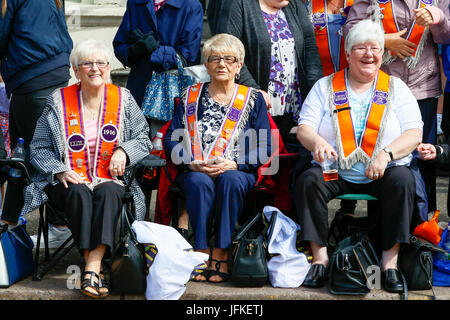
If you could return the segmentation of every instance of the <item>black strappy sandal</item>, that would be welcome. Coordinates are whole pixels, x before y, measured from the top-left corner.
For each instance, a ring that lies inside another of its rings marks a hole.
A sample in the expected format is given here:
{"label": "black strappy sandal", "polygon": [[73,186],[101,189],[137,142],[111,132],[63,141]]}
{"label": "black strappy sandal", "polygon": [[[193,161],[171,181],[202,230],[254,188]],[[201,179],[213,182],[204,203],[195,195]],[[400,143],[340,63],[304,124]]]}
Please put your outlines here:
{"label": "black strappy sandal", "polygon": [[[220,269],[221,263],[225,263],[228,264],[228,261],[226,260],[222,260],[220,261],[216,259],[211,259],[211,263],[215,262],[215,266],[214,264],[215,269],[210,269],[209,272],[208,278],[208,282],[215,283],[220,283],[228,281],[229,277],[230,279],[230,274],[228,273],[221,272]],[[216,276],[216,275],[222,278],[222,280],[220,281],[210,281],[210,279],[212,276]]]}
{"label": "black strappy sandal", "polygon": [[[98,287],[99,297],[103,298],[109,296],[110,293],[109,288],[109,284],[105,277],[105,273],[102,271],[100,271],[99,282]],[[103,288],[107,289],[107,291],[102,293],[102,292],[99,290]],[[103,275],[103,280],[102,278]]]}
{"label": "black strappy sandal", "polygon": [[[98,292],[99,291],[99,287],[98,283],[95,282],[95,278],[99,279],[99,275],[92,271],[83,271],[82,276],[80,292],[90,297],[95,298],[99,298],[100,296]],[[97,295],[93,292],[86,290],[87,288],[91,288],[97,290]],[[90,277],[86,278],[85,275],[90,275]]]}

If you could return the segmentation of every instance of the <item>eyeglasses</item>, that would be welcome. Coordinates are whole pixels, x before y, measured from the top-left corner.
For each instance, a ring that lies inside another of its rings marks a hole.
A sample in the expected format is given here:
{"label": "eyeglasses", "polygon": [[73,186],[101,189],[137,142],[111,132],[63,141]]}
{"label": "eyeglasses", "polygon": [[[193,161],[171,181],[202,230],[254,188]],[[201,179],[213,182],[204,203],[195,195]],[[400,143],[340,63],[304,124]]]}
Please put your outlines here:
{"label": "eyeglasses", "polygon": [[84,61],[86,62],[81,62],[78,66],[85,69],[89,69],[93,68],[94,64],[96,64],[99,69],[102,69],[108,66],[109,64],[109,62],[101,61]]}
{"label": "eyeglasses", "polygon": [[372,51],[370,52],[375,55],[380,53],[382,50],[382,48],[378,47],[372,47],[358,46],[351,49],[356,52],[360,55],[362,55],[368,52],[368,51]]}
{"label": "eyeglasses", "polygon": [[237,62],[237,58],[235,56],[231,56],[227,55],[228,56],[209,56],[208,58],[208,62],[213,63],[221,63],[219,62],[223,59],[226,64],[232,64],[236,62]]}

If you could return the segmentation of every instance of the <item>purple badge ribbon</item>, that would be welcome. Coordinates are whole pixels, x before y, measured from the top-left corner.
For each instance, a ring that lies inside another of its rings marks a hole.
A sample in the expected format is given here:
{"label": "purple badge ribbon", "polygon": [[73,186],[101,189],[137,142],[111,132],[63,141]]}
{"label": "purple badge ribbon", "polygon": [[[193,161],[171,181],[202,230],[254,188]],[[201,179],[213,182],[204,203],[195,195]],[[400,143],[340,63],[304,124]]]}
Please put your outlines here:
{"label": "purple badge ribbon", "polygon": [[233,107],[232,106],[228,115],[228,119],[229,119],[234,122],[237,122],[239,120],[241,112],[237,109]]}
{"label": "purple badge ribbon", "polygon": [[426,5],[432,5],[433,3],[433,1],[431,0],[422,0],[422,3]]}
{"label": "purple badge ribbon", "polygon": [[118,130],[116,126],[112,124],[105,124],[101,129],[101,136],[104,141],[109,142],[114,142],[118,137]]}
{"label": "purple badge ribbon", "polygon": [[388,3],[390,0],[378,0],[379,3],[384,4]]}
{"label": "purple badge ribbon", "polygon": [[318,12],[313,15],[313,22],[314,28],[322,28],[326,27],[326,20],[325,13],[323,12]]}
{"label": "purple badge ribbon", "polygon": [[79,152],[83,150],[85,146],[85,139],[82,135],[78,134],[73,134],[68,138],[67,143],[68,141],[68,148],[73,152]]}
{"label": "purple badge ribbon", "polygon": [[373,101],[373,102],[377,104],[382,105],[386,104],[387,100],[387,92],[382,91],[378,90],[376,90],[374,94]]}
{"label": "purple badge ribbon", "polygon": [[348,103],[348,101],[347,92],[345,91],[334,92],[334,98],[333,100],[335,105],[343,105]]}
{"label": "purple badge ribbon", "polygon": [[195,112],[196,107],[195,103],[191,103],[187,105],[187,109],[186,114],[188,117],[193,115]]}

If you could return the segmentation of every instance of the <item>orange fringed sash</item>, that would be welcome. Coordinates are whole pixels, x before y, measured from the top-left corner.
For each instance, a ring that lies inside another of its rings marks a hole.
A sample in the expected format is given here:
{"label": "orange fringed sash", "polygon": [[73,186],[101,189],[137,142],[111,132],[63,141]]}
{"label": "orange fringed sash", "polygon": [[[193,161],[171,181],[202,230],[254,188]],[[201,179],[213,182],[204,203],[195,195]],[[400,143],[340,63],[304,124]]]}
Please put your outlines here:
{"label": "orange fringed sash", "polygon": [[70,168],[79,174],[85,180],[92,182],[93,178],[112,179],[108,169],[112,154],[116,147],[119,136],[121,119],[122,99],[122,93],[120,88],[111,84],[106,85],[104,95],[103,104],[99,120],[99,135],[97,139],[97,146],[93,173],[89,172],[90,165],[89,160],[89,149],[85,132],[81,99],[81,93],[79,85],[74,85],[60,89],[63,112],[64,138],[67,146],[67,157]]}
{"label": "orange fringed sash", "polygon": [[[345,56],[344,39],[341,34],[337,35],[340,39],[339,60],[335,65],[332,58],[330,43],[330,36],[328,28],[327,10],[326,5],[326,0],[312,0],[312,9],[313,25],[315,33],[316,42],[319,50],[324,76],[326,76],[348,67],[348,63]],[[352,6],[354,0],[346,0],[343,7]]]}
{"label": "orange fringed sash", "polygon": [[[391,0],[378,0],[378,3],[382,13],[383,13],[384,17],[382,21],[385,33],[396,33],[400,31],[398,28],[397,22],[395,14],[395,9],[393,4]],[[421,40],[423,34],[425,30],[425,27],[418,25],[414,21],[412,25],[409,29],[410,30],[406,37],[406,39],[416,44],[417,47],[414,50],[413,58],[415,57],[417,49]],[[427,5],[431,5],[433,1],[429,0],[418,0],[418,8],[423,8]]]}
{"label": "orange fringed sash", "polygon": [[[358,148],[358,144],[354,130],[353,123],[351,116],[347,91],[346,84],[346,70],[342,70],[335,74],[332,81],[333,91],[333,100],[336,110],[340,134],[344,157],[346,158],[354,152]],[[386,106],[389,88],[389,82],[390,78],[387,74],[380,70],[377,77],[371,106],[367,117],[366,126],[362,135],[360,148],[371,158],[374,151]]]}
{"label": "orange fringed sash", "polygon": [[238,124],[241,117],[248,103],[251,90],[247,87],[242,85],[238,85],[229,106],[227,114],[221,126],[221,134],[217,137],[213,148],[210,154],[204,157],[200,138],[198,134],[197,121],[197,112],[198,104],[203,85],[201,83],[189,88],[186,100],[186,108],[185,112],[191,144],[191,150],[195,160],[211,159],[222,156],[225,152]]}

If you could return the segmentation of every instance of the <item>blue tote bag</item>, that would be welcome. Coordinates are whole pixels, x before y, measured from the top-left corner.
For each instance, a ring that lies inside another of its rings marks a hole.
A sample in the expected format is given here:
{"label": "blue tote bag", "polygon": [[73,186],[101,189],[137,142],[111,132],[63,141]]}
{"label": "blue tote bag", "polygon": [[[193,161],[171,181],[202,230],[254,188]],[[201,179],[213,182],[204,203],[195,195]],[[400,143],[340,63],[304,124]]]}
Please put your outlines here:
{"label": "blue tote bag", "polygon": [[[0,283],[0,287],[8,287],[20,280],[32,274],[34,268],[33,253],[32,254],[33,247],[33,243],[24,225],[21,225],[8,231],[6,226],[0,233],[0,250],[3,254],[0,258],[0,270],[3,270]],[[7,277],[3,273],[7,271]]]}
{"label": "blue tote bag", "polygon": [[183,64],[181,58],[177,56],[177,69],[173,69],[161,72],[154,71],[150,81],[146,87],[142,105],[142,110],[145,116],[151,119],[154,119],[162,121],[168,121],[172,119],[174,108],[174,98],[179,97],[184,89],[193,83],[193,78],[190,76],[183,75]]}

